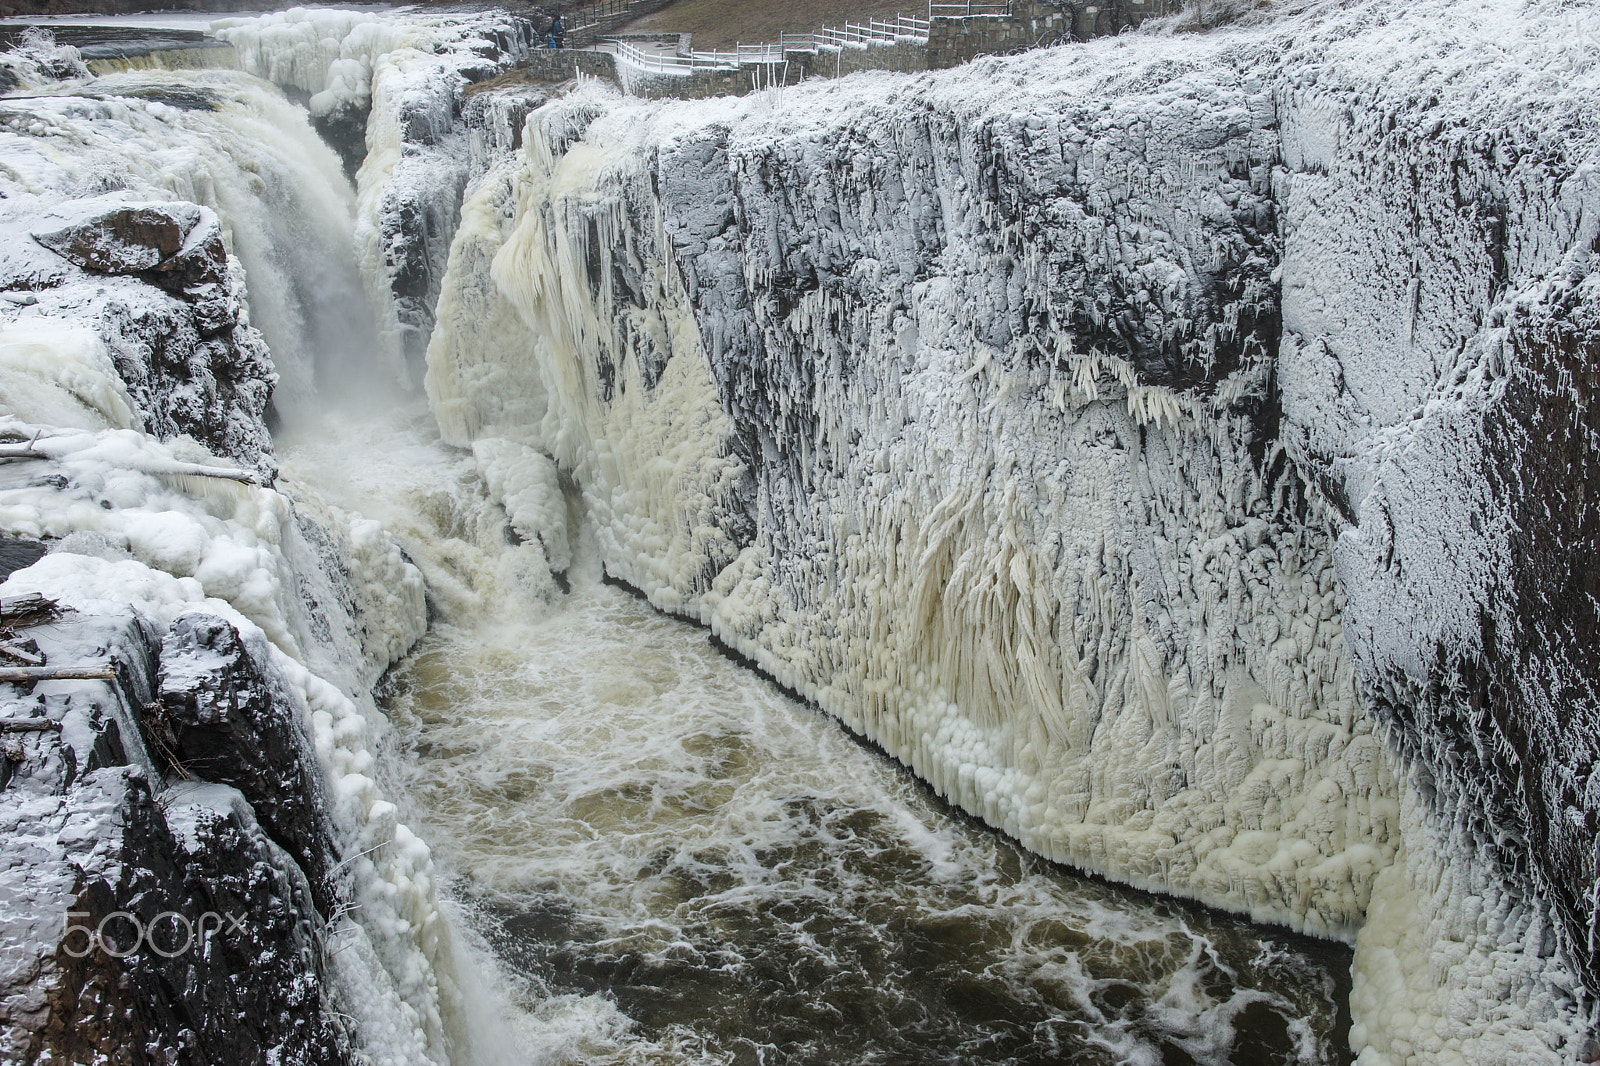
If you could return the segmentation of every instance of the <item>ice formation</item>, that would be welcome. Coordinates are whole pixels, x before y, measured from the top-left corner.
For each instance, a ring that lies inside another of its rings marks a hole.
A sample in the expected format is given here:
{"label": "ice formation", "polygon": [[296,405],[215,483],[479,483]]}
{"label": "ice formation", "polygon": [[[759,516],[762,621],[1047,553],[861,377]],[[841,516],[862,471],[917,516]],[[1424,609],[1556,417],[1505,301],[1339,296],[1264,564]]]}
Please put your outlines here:
{"label": "ice formation", "polygon": [[[1274,10],[1204,37],[1149,32],[910,78],[874,74],[737,100],[647,105],[586,88],[533,114],[519,161],[485,176],[464,205],[429,356],[429,394],[447,440],[506,439],[553,458],[580,488],[609,570],[665,609],[695,617],[784,683],[868,735],[958,803],[1041,853],[1115,878],[1355,942],[1370,976],[1355,998],[1363,1061],[1561,1061],[1577,1052],[1594,907],[1587,773],[1595,679],[1579,635],[1594,606],[1573,575],[1553,599],[1529,583],[1549,566],[1570,575],[1592,425],[1581,406],[1589,350],[1587,273],[1596,215],[1582,39],[1592,16],[1563,6],[1481,3]],[[1510,472],[1540,425],[1521,396],[1567,395],[1566,460],[1539,467],[1540,484],[1578,502],[1545,514]],[[1416,914],[1460,949],[1428,961],[1400,914]],[[1550,682],[1585,709],[1574,727],[1544,712]],[[1488,710],[1482,684],[1523,691],[1511,721]],[[1509,532],[1535,517],[1550,546],[1532,547]],[[1546,657],[1516,677],[1518,636]],[[1504,407],[1523,437],[1484,429]],[[1474,996],[1514,1006],[1495,1017],[1468,1006]],[[1528,632],[1553,607],[1556,636]],[[1521,851],[1538,833],[1557,850]]]}
{"label": "ice formation", "polygon": [[[0,487],[0,532],[49,546],[50,553],[0,584],[6,599],[39,591],[85,620],[111,619],[134,632],[177,632],[187,619],[212,618],[236,632],[260,676],[309,739],[329,792],[336,871],[350,886],[321,936],[339,1010],[367,1061],[398,1064],[470,1058],[478,1037],[462,1026],[472,1016],[456,946],[438,900],[430,851],[400,820],[375,771],[385,726],[370,697],[375,681],[425,630],[427,618],[422,577],[379,523],[328,507],[283,479],[271,484],[276,467],[263,418],[276,363],[282,374],[279,403],[302,402],[318,382],[371,355],[351,222],[355,201],[332,153],[311,131],[303,114],[270,88],[240,73],[152,73],[53,86],[5,101],[1,271],[7,298],[0,306],[0,430],[8,451]],[[225,787],[155,798],[181,845],[189,820],[265,840]],[[105,809],[136,808],[160,774],[133,768]],[[129,720],[121,730],[131,751],[143,728]],[[68,775],[68,804],[81,808],[84,794]]]}
{"label": "ice formation", "polygon": [[[496,228],[461,230],[460,260],[489,266],[499,299],[522,316],[525,338],[478,339],[506,311],[477,304],[465,323],[472,349],[445,323],[434,340],[434,397],[448,436],[463,405],[484,434],[518,434],[574,471],[599,530],[609,569],[669,609],[694,614],[785,683],[867,733],[961,804],[1045,854],[1139,884],[1178,891],[1332,936],[1354,935],[1372,878],[1392,856],[1393,788],[1357,699],[1339,628],[1326,534],[1294,517],[1295,489],[1260,477],[1248,458],[1249,422],[1241,415],[1135,379],[1125,363],[1095,354],[1057,356],[1058,332],[1025,337],[998,351],[977,333],[1006,311],[1005,289],[978,265],[1001,254],[1036,276],[1047,268],[1048,247],[989,251],[982,207],[951,207],[942,275],[915,262],[917,232],[871,189],[839,196],[833,169],[761,139],[715,141],[677,129],[652,174],[650,153],[625,147],[655,114],[617,106],[594,119],[583,139],[562,153],[574,117],[594,114],[591,101],[569,99],[534,116],[514,223],[491,203],[507,186],[488,181],[463,214]],[[795,223],[807,240],[881,242],[882,247],[820,251],[841,265],[838,282],[796,293],[782,272],[784,229]],[[760,200],[739,175],[761,173],[768,153],[789,155],[794,204]],[[891,171],[944,166],[939,149],[903,125],[880,136],[910,142]],[[484,279],[452,271],[447,299],[479,299]],[[726,227],[736,198],[756,236],[743,251]],[[542,399],[541,420],[508,425],[502,406]],[[1259,366],[1244,366],[1229,384],[1243,398],[1265,386]],[[1187,159],[1173,195],[1192,196],[1196,165]],[[857,203],[863,217],[803,221]],[[1251,189],[1217,165],[1236,200]],[[1038,338],[1050,343],[1049,360],[1029,360]],[[471,405],[479,379],[493,396]],[[1023,303],[1029,278],[1010,281]]]}
{"label": "ice formation", "polygon": [[399,380],[410,381],[414,362],[417,376],[433,322],[433,309],[468,175],[487,153],[482,142],[486,131],[504,132],[509,122],[461,122],[464,89],[499,73],[528,51],[534,36],[530,21],[500,11],[471,16],[425,16],[301,8],[257,18],[220,20],[213,31],[238,48],[243,68],[306,99],[320,130],[336,142],[346,137],[352,157],[358,161],[356,231],[363,277],[378,313],[388,362]]}
{"label": "ice formation", "polygon": [[[303,707],[357,852],[366,947],[340,955],[346,989],[385,986],[356,1021],[376,1054],[411,1062],[458,1047],[449,933],[436,908],[429,857],[374,782],[369,687],[426,622],[418,573],[376,522],[320,510],[312,495],[207,477],[222,462],[274,474],[261,417],[274,362],[286,407],[373,353],[405,379],[427,340],[427,393],[458,479],[481,483],[500,509],[441,490],[436,535],[425,547],[433,606],[468,613],[551,596],[571,553],[569,488],[610,574],[717,637],[899,758],[952,801],[1054,860],[1356,945],[1353,1040],[1363,1064],[1564,1061],[1587,1053],[1588,991],[1596,986],[1596,590],[1591,572],[1600,324],[1591,261],[1599,230],[1591,11],[1555,1],[1282,4],[1203,35],[1163,28],[913,77],[875,73],[732,100],[642,104],[588,83],[541,107],[543,89],[472,90],[529,45],[517,18],[301,10],[218,25],[245,67],[301,100],[357,178],[354,191],[294,105],[239,74],[120,74],[83,93],[75,57],[36,41],[5,69],[30,87],[0,113],[3,430],[44,474],[0,487],[0,527],[56,546],[5,586],[172,623],[201,608],[237,627]],[[144,210],[223,243],[177,284],[154,259],[82,235]],[[321,332],[330,307],[363,309],[349,335]],[[183,801],[227,814],[235,801],[219,791]],[[247,389],[226,389],[222,366],[246,368]],[[513,550],[485,550],[509,526]]]}

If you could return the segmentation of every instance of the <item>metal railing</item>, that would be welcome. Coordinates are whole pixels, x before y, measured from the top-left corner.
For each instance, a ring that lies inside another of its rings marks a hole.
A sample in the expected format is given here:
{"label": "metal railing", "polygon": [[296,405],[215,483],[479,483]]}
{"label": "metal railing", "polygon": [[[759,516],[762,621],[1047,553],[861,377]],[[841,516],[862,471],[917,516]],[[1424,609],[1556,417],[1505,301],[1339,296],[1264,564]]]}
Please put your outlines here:
{"label": "metal railing", "polygon": [[784,35],[787,48],[815,51],[819,47],[858,47],[893,43],[902,40],[927,41],[930,21],[919,17],[902,15],[891,21],[870,20],[865,24],[846,22],[844,27],[827,27],[810,34]]}
{"label": "metal railing", "polygon": [[638,0],[591,0],[587,3],[569,8],[562,16],[565,31],[571,33],[584,30],[598,24],[606,19],[627,15]]}
{"label": "metal railing", "polygon": [[688,56],[660,54],[647,52],[625,41],[610,40],[604,43],[607,49],[619,60],[645,71],[672,74],[687,74],[695,70],[706,69],[736,69],[740,65],[737,52],[691,52]]}
{"label": "metal railing", "polygon": [[[644,71],[683,74],[702,69],[735,70],[743,66],[772,65],[785,62],[786,52],[866,47],[891,44],[902,40],[928,41],[932,17],[988,17],[1009,15],[1010,3],[980,0],[964,4],[930,2],[928,18],[902,14],[892,21],[870,20],[862,25],[847,21],[843,27],[825,27],[813,33],[781,33],[778,41],[751,45],[736,44],[732,51],[692,51],[687,55],[650,53],[622,40],[608,40],[603,46],[618,59]],[[632,6],[625,0],[604,0],[579,10],[597,10],[615,14]],[[580,24],[568,29],[582,29]]]}
{"label": "metal railing", "polygon": [[1004,17],[1010,14],[1010,2],[994,2],[994,0],[980,0],[964,3],[936,3],[929,1],[929,18],[938,17]]}

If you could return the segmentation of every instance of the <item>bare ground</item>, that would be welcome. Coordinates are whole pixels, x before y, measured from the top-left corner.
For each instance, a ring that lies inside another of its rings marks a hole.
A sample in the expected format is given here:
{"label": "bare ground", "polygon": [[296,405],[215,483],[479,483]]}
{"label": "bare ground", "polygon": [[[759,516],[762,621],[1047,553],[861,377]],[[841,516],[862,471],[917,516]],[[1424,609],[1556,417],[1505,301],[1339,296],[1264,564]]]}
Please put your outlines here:
{"label": "bare ground", "polygon": [[718,50],[742,43],[776,42],[781,32],[804,33],[826,26],[842,26],[847,21],[861,23],[870,18],[888,20],[899,14],[927,15],[927,3],[916,0],[677,0],[661,10],[636,20],[619,31],[626,33],[692,33],[694,49]]}

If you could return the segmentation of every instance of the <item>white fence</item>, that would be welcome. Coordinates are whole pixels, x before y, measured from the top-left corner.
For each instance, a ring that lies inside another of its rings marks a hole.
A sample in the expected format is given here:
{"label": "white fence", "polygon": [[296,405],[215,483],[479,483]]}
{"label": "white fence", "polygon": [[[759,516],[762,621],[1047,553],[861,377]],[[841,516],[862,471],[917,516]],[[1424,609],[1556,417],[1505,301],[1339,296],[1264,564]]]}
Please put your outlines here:
{"label": "white fence", "polygon": [[813,33],[781,34],[778,41],[752,45],[736,45],[733,51],[693,51],[686,55],[648,52],[622,40],[610,40],[603,46],[619,60],[643,71],[671,74],[687,74],[696,70],[710,69],[733,70],[745,66],[771,66],[785,62],[785,53],[791,51],[812,51],[887,45],[902,41],[927,42],[932,17],[992,17],[1009,15],[1009,2],[933,3],[929,1],[929,18],[901,15],[892,21],[870,20],[864,24],[846,22],[843,28],[826,27]]}
{"label": "white fence", "polygon": [[625,41],[611,40],[604,43],[604,48],[615,56],[617,60],[643,71],[671,74],[686,74],[703,69],[736,69],[739,64],[736,53],[720,52],[693,52],[687,56],[647,52]]}
{"label": "white fence", "polygon": [[928,41],[929,20],[913,16],[900,15],[893,21],[870,20],[865,24],[846,23],[842,28],[826,27],[814,33],[783,35],[788,48],[814,51],[820,47],[859,47],[877,44],[890,44],[902,40]]}
{"label": "white fence", "polygon": [[934,3],[930,0],[929,7],[929,18],[938,17],[1004,17],[1010,14],[1010,2]]}

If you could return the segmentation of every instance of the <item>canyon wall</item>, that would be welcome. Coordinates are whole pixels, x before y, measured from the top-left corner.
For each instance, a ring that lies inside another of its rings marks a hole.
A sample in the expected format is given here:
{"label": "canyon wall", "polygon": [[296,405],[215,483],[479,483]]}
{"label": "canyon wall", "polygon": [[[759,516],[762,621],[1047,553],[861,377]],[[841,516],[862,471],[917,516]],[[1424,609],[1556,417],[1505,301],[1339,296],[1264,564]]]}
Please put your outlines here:
{"label": "canyon wall", "polygon": [[[117,679],[41,682],[5,713],[54,722],[6,744],[0,817],[46,827],[51,909],[179,899],[185,866],[255,903],[255,930],[204,983],[274,960],[278,1014],[230,1034],[201,1029],[194,1061],[276,1053],[416,1061],[461,1056],[473,1041],[428,856],[376,784],[371,685],[426,624],[421,579],[377,524],[331,511],[274,475],[266,398],[283,411],[380,363],[408,380],[427,340],[427,390],[442,433],[472,459],[524,543],[526,587],[550,596],[570,550],[562,485],[576,485],[608,572],[719,639],[904,762],[952,801],[1051,859],[1356,945],[1353,1042],[1364,1062],[1565,1062],[1583,1056],[1595,981],[1595,613],[1595,298],[1590,261],[1598,235],[1591,14],[1556,3],[1365,3],[1336,10],[1281,4],[1200,35],[1175,24],[931,75],[870,74],[729,100],[645,104],[588,83],[543,106],[544,90],[492,82],[528,43],[516,19],[294,12],[222,27],[243,65],[305,103],[328,148],[291,102],[237,72],[115,74],[79,92],[73,56],[39,49],[3,67],[25,91],[4,101],[0,357],[7,463],[0,498],[5,552],[44,556],[5,584],[7,603],[40,592],[58,605],[14,624],[48,662],[116,662]],[[56,926],[8,940],[7,1041],[23,1055],[76,1051],[69,1018],[166,1041],[194,1020],[117,998],[118,981],[175,981],[155,957],[68,962]],[[282,779],[230,770],[272,761]]]}
{"label": "canyon wall", "polygon": [[730,646],[878,743],[958,804],[1045,855],[1116,879],[1357,943],[1357,1041],[1368,1061],[1564,1061],[1582,1050],[1583,988],[1594,986],[1593,807],[1584,790],[1595,723],[1594,586],[1580,564],[1595,538],[1583,486],[1594,455],[1588,261],[1597,227],[1579,14],[1558,5],[1376,5],[1264,12],[1205,35],[1146,33],[915,77],[871,75],[729,101],[642,105],[587,88],[533,114],[520,160],[486,174],[464,206],[429,354],[429,394],[447,440],[510,442],[552,459],[580,485],[610,573],[667,609],[702,621]]}

